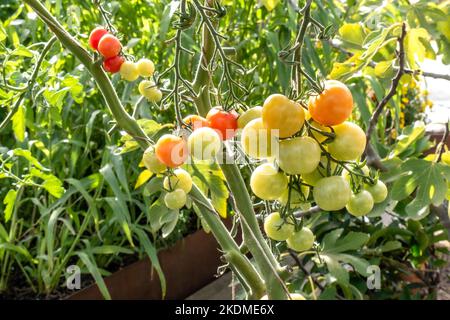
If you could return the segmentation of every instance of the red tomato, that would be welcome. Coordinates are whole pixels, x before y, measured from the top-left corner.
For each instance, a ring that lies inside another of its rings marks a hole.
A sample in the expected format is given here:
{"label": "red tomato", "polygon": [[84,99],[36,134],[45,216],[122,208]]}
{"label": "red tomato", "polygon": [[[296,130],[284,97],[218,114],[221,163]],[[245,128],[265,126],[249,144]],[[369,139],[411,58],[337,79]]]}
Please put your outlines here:
{"label": "red tomato", "polygon": [[96,27],[98,28],[93,29],[89,37],[89,43],[92,49],[97,50],[98,48],[98,44],[100,40],[104,35],[108,34],[108,32],[105,28],[101,27]]}
{"label": "red tomato", "polygon": [[222,140],[226,140],[232,138],[236,133],[238,126],[237,120],[239,116],[237,112],[233,110],[228,112],[223,110],[222,107],[213,107],[208,113],[206,117],[209,123],[209,126],[217,131],[222,139]]}
{"label": "red tomato", "polygon": [[105,58],[111,58],[117,56],[120,52],[122,47],[120,42],[118,38],[112,35],[109,34],[102,36],[98,44],[98,50],[101,55]]}
{"label": "red tomato", "polygon": [[116,73],[120,71],[121,65],[124,63],[125,59],[121,56],[117,56],[110,58],[106,59],[103,63],[103,68],[104,66],[105,71],[112,73]]}

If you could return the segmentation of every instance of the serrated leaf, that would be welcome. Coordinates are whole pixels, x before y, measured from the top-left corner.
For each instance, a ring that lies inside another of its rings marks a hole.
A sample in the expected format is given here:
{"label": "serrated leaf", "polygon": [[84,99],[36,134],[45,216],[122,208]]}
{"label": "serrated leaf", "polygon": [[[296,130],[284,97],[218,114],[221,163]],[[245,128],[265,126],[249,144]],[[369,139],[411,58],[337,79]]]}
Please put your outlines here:
{"label": "serrated leaf", "polygon": [[134,187],[135,190],[144,184],[151,178],[153,174],[152,172],[148,170],[145,170],[141,172],[138,177],[136,183]]}
{"label": "serrated leaf", "polygon": [[17,191],[13,189],[10,189],[3,200],[3,205],[4,203],[6,207],[5,208],[4,214],[5,222],[8,222],[10,219],[11,218],[15,202],[17,195]]}

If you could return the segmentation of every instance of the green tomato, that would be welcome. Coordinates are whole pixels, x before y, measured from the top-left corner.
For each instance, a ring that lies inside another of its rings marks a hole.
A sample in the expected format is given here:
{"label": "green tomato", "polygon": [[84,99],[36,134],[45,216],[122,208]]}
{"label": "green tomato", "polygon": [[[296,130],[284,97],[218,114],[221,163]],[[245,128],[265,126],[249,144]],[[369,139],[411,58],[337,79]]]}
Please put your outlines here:
{"label": "green tomato", "polygon": [[321,209],[328,211],[334,211],[339,210],[344,208],[350,200],[352,194],[350,186],[348,182],[341,176],[330,176],[332,177],[321,178],[316,184],[313,190],[313,196],[316,203]]}
{"label": "green tomato", "polygon": [[280,168],[288,174],[300,174],[313,172],[317,167],[321,158],[321,150],[319,145],[313,138],[307,137],[298,137],[280,141],[277,158]]}
{"label": "green tomato", "polygon": [[274,240],[279,241],[284,241],[293,233],[295,229],[293,224],[287,222],[280,216],[279,212],[273,212],[265,218],[264,223],[264,230],[268,237]]}
{"label": "green tomato", "polygon": [[164,164],[160,162],[155,153],[154,148],[152,145],[151,147],[147,148],[143,155],[143,156],[142,160],[146,168],[151,172],[155,174],[163,172],[167,169],[165,165]]}
{"label": "green tomato", "polygon": [[144,96],[148,101],[157,103],[158,102],[162,99],[162,92],[158,89],[153,81],[147,80],[142,80],[139,85],[138,88],[140,94]]}
{"label": "green tomato", "polygon": [[188,139],[188,146],[190,154],[195,158],[199,160],[213,160],[220,150],[221,146],[221,140],[219,134],[215,130],[208,127],[202,127],[193,131],[190,135]]}
{"label": "green tomato", "polygon": [[155,68],[154,63],[150,60],[145,58],[141,58],[136,64],[137,69],[140,76],[145,77],[151,77],[153,74],[155,70]]}
{"label": "green tomato", "polygon": [[168,209],[175,210],[182,208],[186,203],[187,199],[185,191],[181,189],[177,189],[173,191],[168,193],[164,196],[164,201]]}
{"label": "green tomato", "polygon": [[239,116],[237,120],[238,126],[238,128],[242,129],[251,121],[258,118],[261,118],[262,114],[262,108],[261,106],[257,106],[247,110]]}
{"label": "green tomato", "polygon": [[126,61],[124,62],[123,62],[120,68],[120,74],[122,78],[128,81],[135,81],[139,76],[139,72],[135,63],[131,61]]}
{"label": "green tomato", "polygon": [[[342,171],[342,175],[350,184],[351,178],[350,172],[345,169]],[[365,166],[361,168],[362,172],[365,176],[369,176],[370,172],[370,169],[366,166]],[[354,171],[359,173],[359,171],[355,170]]]}
{"label": "green tomato", "polygon": [[364,190],[360,192],[351,196],[350,200],[346,206],[347,211],[354,216],[358,217],[363,216],[371,212],[373,208],[374,204],[374,200],[370,192]]}
{"label": "green tomato", "polygon": [[165,189],[167,190],[171,190],[182,189],[185,193],[189,193],[191,191],[193,183],[191,175],[188,172],[181,168],[180,168],[173,170],[173,175],[172,175],[165,177],[163,184]]}
{"label": "green tomato", "polygon": [[314,236],[313,232],[308,228],[307,227],[303,227],[302,229],[296,232],[295,232],[288,237],[286,241],[288,247],[294,250],[299,252],[308,250],[313,247],[315,237]]}
{"label": "green tomato", "polygon": [[272,164],[268,163],[264,163],[257,167],[254,171],[251,176],[250,182],[250,186],[254,194],[260,198],[264,200],[275,200],[281,196],[286,189],[288,184],[288,180],[286,176],[283,172],[279,172]]}
{"label": "green tomato", "polygon": [[277,148],[276,137],[272,136],[269,130],[264,127],[261,117],[256,119],[252,120],[246,125],[242,131],[241,136],[241,142],[243,150],[247,155],[253,158],[258,159],[268,158],[277,153]]}
{"label": "green tomato", "polygon": [[373,198],[374,202],[374,203],[378,203],[383,202],[386,198],[388,194],[388,190],[385,184],[380,180],[379,179],[375,185],[366,185],[365,188],[368,192],[370,192]]}
{"label": "green tomato", "polygon": [[355,160],[359,158],[363,153],[365,149],[366,143],[366,137],[364,131],[357,125],[353,123],[349,122],[345,122],[341,124],[333,127],[334,132],[335,136],[334,140],[328,144],[328,150],[333,157],[339,160],[348,161]]}
{"label": "green tomato", "polygon": [[[298,190],[292,188],[290,192],[290,208],[293,209],[301,208],[303,210],[307,210],[310,208],[310,204],[306,201],[309,195],[310,189],[308,186],[302,185],[301,188],[302,194],[303,192],[303,198],[302,196]],[[288,201],[289,193],[289,188],[287,188],[283,193],[281,197],[277,200],[284,206],[286,206]]]}

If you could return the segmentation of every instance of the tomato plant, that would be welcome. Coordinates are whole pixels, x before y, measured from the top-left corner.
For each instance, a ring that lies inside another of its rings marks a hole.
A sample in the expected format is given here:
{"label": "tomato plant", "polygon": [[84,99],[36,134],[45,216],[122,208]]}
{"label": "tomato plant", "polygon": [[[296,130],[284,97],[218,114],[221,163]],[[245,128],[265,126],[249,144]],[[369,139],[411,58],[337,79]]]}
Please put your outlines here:
{"label": "tomato plant", "polygon": [[[337,1],[262,1],[257,5],[242,1],[165,0],[146,5],[134,0],[125,3],[96,1],[82,5],[67,1],[22,0],[6,2],[0,14],[0,62],[2,69],[0,84],[0,242],[0,293],[14,294],[17,284],[40,298],[52,296],[63,281],[68,263],[75,263],[90,273],[105,298],[112,298],[102,276],[124,262],[147,255],[159,277],[163,297],[167,286],[156,252],[202,227],[216,239],[223,259],[221,270],[230,269],[239,283],[238,297],[253,299],[368,299],[433,297],[439,266],[443,265],[441,241],[448,239],[444,218],[448,209],[450,172],[445,136],[439,141],[428,138],[426,124],[432,97],[424,89],[423,76],[448,79],[448,75],[422,70],[424,57],[442,57],[443,63],[449,63],[448,2],[392,2],[385,6]],[[371,290],[364,281],[370,277],[370,267],[380,267],[381,290]],[[421,276],[416,289],[405,272]],[[235,242],[235,232],[242,232],[243,246]],[[227,230],[224,217],[233,221],[233,230]],[[286,266],[286,255],[291,255],[294,266]]]}

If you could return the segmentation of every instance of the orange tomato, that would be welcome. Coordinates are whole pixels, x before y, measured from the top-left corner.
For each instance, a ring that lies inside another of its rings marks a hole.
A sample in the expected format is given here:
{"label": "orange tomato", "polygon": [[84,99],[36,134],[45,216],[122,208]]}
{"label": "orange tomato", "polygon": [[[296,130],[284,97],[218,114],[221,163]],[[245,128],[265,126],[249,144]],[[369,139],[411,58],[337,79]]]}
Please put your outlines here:
{"label": "orange tomato", "polygon": [[173,168],[177,167],[181,165],[186,161],[188,154],[187,149],[187,145],[186,141],[182,138],[171,134],[165,134],[159,138],[155,146],[155,153],[159,161],[168,167]]}
{"label": "orange tomato", "polygon": [[117,37],[114,36],[109,34],[107,34],[102,37],[101,38],[98,44],[98,50],[101,55],[105,58],[111,58],[116,56],[120,53],[121,49],[121,44]]}
{"label": "orange tomato", "polygon": [[204,127],[208,127],[208,120],[198,115],[189,115],[183,119],[183,122],[190,127],[193,131],[200,128]]}
{"label": "orange tomato", "polygon": [[320,124],[328,126],[334,126],[342,123],[351,115],[353,107],[353,100],[351,92],[346,85],[336,80],[329,80],[325,82],[325,89],[320,95],[311,97],[309,103],[309,112],[314,120]]}

